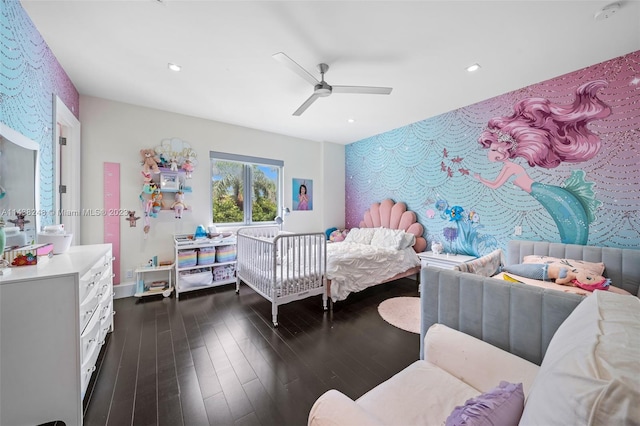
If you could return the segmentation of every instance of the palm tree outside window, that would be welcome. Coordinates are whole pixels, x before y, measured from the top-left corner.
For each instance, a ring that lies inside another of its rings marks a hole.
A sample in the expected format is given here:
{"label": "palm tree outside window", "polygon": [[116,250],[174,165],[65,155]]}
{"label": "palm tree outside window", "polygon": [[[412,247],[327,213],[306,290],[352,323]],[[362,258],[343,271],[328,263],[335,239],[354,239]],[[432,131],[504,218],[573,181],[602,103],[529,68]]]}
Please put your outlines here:
{"label": "palm tree outside window", "polygon": [[244,225],[273,223],[280,210],[283,167],[284,161],[217,152],[210,152],[211,172],[212,216],[215,224],[232,225]]}

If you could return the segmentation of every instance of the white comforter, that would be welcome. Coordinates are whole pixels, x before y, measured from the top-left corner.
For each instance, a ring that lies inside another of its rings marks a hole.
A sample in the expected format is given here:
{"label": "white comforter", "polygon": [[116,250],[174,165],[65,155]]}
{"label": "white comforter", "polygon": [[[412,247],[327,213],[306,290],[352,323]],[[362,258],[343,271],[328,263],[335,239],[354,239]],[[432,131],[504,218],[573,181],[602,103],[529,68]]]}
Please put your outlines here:
{"label": "white comforter", "polygon": [[327,277],[331,282],[331,297],[334,302],[343,300],[352,292],[360,291],[385,281],[398,274],[420,265],[420,261],[412,247],[399,250],[363,244],[347,242],[327,244]]}

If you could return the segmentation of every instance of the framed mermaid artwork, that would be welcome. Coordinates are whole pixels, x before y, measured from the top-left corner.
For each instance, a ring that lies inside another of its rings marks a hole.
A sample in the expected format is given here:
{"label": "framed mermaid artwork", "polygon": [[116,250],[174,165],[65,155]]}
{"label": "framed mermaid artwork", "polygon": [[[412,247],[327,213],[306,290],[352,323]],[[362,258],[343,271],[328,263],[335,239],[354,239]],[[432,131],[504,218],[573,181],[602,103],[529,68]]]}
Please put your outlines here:
{"label": "framed mermaid artwork", "polygon": [[293,178],[292,185],[292,205],[294,211],[308,211],[313,210],[313,181],[310,179],[303,179]]}

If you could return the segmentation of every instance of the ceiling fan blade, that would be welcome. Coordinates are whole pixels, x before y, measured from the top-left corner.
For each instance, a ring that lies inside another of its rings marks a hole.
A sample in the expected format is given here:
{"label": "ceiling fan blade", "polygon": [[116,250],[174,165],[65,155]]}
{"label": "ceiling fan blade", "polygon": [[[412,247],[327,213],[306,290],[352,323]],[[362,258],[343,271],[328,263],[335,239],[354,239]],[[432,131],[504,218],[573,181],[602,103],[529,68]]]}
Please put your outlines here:
{"label": "ceiling fan blade", "polygon": [[332,85],[332,93],[342,93],[365,94],[385,94],[387,95],[391,93],[392,88],[386,87],[380,87],[358,86],[342,86]]}
{"label": "ceiling fan blade", "polygon": [[320,97],[320,96],[314,93],[292,114],[295,116],[300,116],[314,101]]}
{"label": "ceiling fan blade", "polygon": [[307,81],[313,85],[319,84],[320,81],[298,64],[285,54],[283,52],[279,52],[271,56],[276,60],[284,65]]}

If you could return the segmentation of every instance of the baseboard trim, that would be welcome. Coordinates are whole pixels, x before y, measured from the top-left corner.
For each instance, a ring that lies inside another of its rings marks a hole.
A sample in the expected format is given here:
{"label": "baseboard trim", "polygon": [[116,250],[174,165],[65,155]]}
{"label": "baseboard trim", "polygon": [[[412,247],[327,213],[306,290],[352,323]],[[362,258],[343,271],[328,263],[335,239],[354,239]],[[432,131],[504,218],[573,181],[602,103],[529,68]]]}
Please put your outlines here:
{"label": "baseboard trim", "polygon": [[135,293],[136,287],[135,282],[125,282],[113,286],[114,292],[114,299],[133,297]]}

